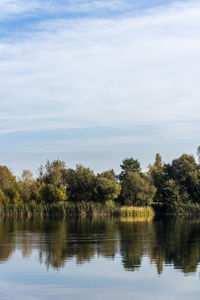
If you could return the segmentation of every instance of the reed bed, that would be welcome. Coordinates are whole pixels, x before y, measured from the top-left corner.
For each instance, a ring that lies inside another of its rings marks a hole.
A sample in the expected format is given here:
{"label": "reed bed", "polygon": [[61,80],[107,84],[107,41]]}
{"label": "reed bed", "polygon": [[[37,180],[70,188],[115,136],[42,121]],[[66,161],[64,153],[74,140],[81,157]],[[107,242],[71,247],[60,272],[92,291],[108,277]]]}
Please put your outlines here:
{"label": "reed bed", "polygon": [[81,202],[73,203],[75,202],[70,202],[55,204],[20,204],[8,205],[0,206],[0,215],[3,216],[56,216],[65,216],[88,215],[117,216],[121,216],[124,220],[128,218],[136,217],[149,219],[154,217],[154,211],[152,207],[127,207],[125,206],[121,207],[112,201],[109,201],[105,203],[85,202]]}
{"label": "reed bed", "polygon": [[137,207],[129,206],[131,207],[123,206],[120,209],[120,214],[122,218],[129,218],[134,217],[145,218],[149,218],[153,219],[155,213],[154,212],[153,208],[149,206],[143,207]]}
{"label": "reed bed", "polygon": [[120,207],[113,203],[105,203],[105,204],[90,202],[80,202],[76,203],[70,202],[66,202],[66,203],[42,205],[34,204],[25,204],[5,205],[0,207],[0,215],[5,216],[55,216],[90,215],[120,215]]}

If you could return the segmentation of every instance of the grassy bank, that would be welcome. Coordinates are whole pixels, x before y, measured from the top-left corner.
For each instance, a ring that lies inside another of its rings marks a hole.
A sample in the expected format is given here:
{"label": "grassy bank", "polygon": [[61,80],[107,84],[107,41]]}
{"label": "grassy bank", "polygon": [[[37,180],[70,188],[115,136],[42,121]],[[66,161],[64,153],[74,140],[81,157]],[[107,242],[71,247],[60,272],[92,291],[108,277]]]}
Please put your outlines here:
{"label": "grassy bank", "polygon": [[68,202],[61,204],[38,205],[28,204],[8,205],[0,206],[0,215],[3,216],[60,216],[93,215],[118,216],[125,218],[130,217],[154,217],[154,210],[150,207],[124,207],[126,206],[121,207],[113,202],[109,200],[107,203],[103,204],[91,202],[77,202],[79,203]]}
{"label": "grassy bank", "polygon": [[149,218],[147,217],[153,218],[154,216],[154,212],[153,208],[148,206],[144,207],[136,207],[132,206],[128,207],[126,206],[122,206],[120,209],[120,213],[121,217],[141,217],[141,218],[145,217]]}
{"label": "grassy bank", "polygon": [[38,205],[28,204],[6,205],[0,207],[0,215],[5,216],[65,216],[70,215],[68,216],[77,215],[120,215],[120,207],[113,203],[109,203],[103,204],[91,202],[77,202],[79,203],[65,202],[67,203],[59,204]]}
{"label": "grassy bank", "polygon": [[160,215],[187,216],[200,217],[200,205],[196,204],[185,205],[155,206],[138,207],[130,206],[120,206],[116,204],[112,201],[109,201],[104,204],[100,203],[88,202],[69,202],[57,204],[42,204],[44,205],[36,204],[26,204],[4,205],[0,206],[0,216],[48,216],[52,216],[56,217],[63,216],[88,216],[86,215],[95,216],[119,216],[123,219],[127,221],[128,218],[139,218],[143,219],[145,218],[150,220],[153,219],[155,214],[159,216]]}

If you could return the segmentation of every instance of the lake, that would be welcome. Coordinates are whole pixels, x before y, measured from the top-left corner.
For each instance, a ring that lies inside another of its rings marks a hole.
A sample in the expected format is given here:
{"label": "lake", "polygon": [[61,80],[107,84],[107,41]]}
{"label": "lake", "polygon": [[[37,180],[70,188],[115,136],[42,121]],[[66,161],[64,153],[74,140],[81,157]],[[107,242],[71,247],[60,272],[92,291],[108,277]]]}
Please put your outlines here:
{"label": "lake", "polygon": [[97,300],[138,299],[146,300],[175,299],[200,299],[200,270],[199,266],[200,258],[200,220],[180,219],[149,220],[125,218],[85,217],[83,218],[65,220],[61,219],[19,218],[0,218],[0,299],[61,299],[88,300],[93,299]]}

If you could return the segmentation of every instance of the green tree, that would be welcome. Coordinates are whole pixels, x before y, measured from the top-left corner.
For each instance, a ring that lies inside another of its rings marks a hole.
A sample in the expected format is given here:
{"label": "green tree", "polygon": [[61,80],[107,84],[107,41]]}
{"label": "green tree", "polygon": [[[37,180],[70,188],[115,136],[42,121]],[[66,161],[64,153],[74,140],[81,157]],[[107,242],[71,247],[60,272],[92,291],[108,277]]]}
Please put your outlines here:
{"label": "green tree", "polygon": [[122,200],[125,205],[142,206],[146,206],[151,205],[154,196],[156,191],[156,189],[150,181],[148,177],[144,175],[143,176],[141,175],[137,172],[128,172],[124,177],[122,181],[122,190],[121,194]]}
{"label": "green tree", "polygon": [[42,166],[40,167],[39,172],[39,177],[38,182],[41,184],[37,184],[36,189],[34,192],[36,199],[41,199],[41,202],[53,203],[58,202],[63,202],[67,200],[67,195],[66,190],[67,192],[66,173],[67,171],[66,167],[65,162],[64,162],[60,160],[55,160],[51,162],[48,160],[44,167]]}
{"label": "green tree", "polygon": [[67,199],[66,191],[66,187],[63,185],[61,185],[57,186],[52,184],[48,184],[43,188],[42,193],[43,191],[43,197],[47,203],[52,203],[65,202]]}
{"label": "green tree", "polygon": [[42,166],[40,167],[39,172],[39,179],[47,184],[60,185],[65,183],[64,180],[66,170],[66,166],[64,161],[59,160],[55,160],[51,162],[48,159],[44,167]]}
{"label": "green tree", "polygon": [[125,175],[129,172],[136,172],[140,173],[141,171],[141,167],[139,162],[137,161],[139,160],[133,159],[132,157],[130,158],[126,158],[122,161],[122,165],[120,165],[121,169],[122,169],[121,174],[120,172],[119,177],[120,181],[122,181]]}
{"label": "green tree", "polygon": [[25,203],[29,203],[32,201],[34,201],[34,195],[33,195],[35,188],[35,181],[33,177],[33,174],[28,170],[23,170],[21,178],[22,179],[18,182],[19,186],[20,196],[21,200]]}
{"label": "green tree", "polygon": [[153,165],[149,165],[149,173],[151,177],[153,183],[157,190],[154,198],[156,202],[162,202],[163,190],[165,182],[164,177],[164,166],[162,162],[162,158],[161,158],[160,154],[156,154],[155,161]]}
{"label": "green tree", "polygon": [[115,177],[111,171],[107,171],[97,175],[97,200],[101,202],[105,202],[110,200],[114,200],[119,196],[120,192],[121,189],[119,184],[117,182]]}
{"label": "green tree", "polygon": [[32,200],[37,204],[44,204],[46,202],[45,195],[46,184],[45,183],[38,180],[37,179],[33,187]]}
{"label": "green tree", "polygon": [[183,203],[183,199],[181,194],[181,190],[179,185],[175,180],[171,179],[168,179],[165,184],[165,189],[164,187],[162,196],[164,200],[164,204],[167,205],[181,205],[179,204]]}
{"label": "green tree", "polygon": [[10,201],[9,197],[1,190],[3,189],[0,189],[0,204],[8,204]]}
{"label": "green tree", "polygon": [[19,190],[16,178],[9,169],[5,166],[0,166],[0,182],[1,198],[4,203],[5,203],[8,201],[11,203],[16,203],[20,201]]}
{"label": "green tree", "polygon": [[171,164],[167,164],[164,166],[165,170],[165,182],[166,182],[164,191],[163,196],[168,203],[170,199],[169,199],[168,195],[171,188],[171,192],[175,189],[170,185],[173,179],[174,186],[176,186],[175,190],[179,190],[179,197],[176,199],[179,199],[179,204],[183,203],[187,203],[187,204],[196,202],[200,203],[200,172],[193,156],[191,155],[184,154],[179,158],[173,160]]}
{"label": "green tree", "polygon": [[96,197],[96,178],[93,171],[81,165],[77,165],[75,171],[70,169],[65,175],[66,175],[67,185],[67,190],[69,194],[69,200],[72,201],[77,202],[86,201],[95,201]]}

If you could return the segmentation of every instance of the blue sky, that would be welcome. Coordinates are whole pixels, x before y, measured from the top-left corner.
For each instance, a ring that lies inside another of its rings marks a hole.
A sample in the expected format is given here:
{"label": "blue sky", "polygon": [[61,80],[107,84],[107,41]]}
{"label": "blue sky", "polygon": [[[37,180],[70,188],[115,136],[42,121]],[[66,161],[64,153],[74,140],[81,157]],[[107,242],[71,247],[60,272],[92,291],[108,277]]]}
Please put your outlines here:
{"label": "blue sky", "polygon": [[154,160],[155,153],[160,152],[166,162],[184,152],[195,154],[200,141],[200,123],[199,118],[200,100],[200,1],[132,0],[84,0],[42,0],[0,0],[0,130],[0,164],[7,164],[18,176],[25,167],[36,172],[39,165],[45,163],[46,159],[64,159],[69,167],[74,167],[78,162],[95,169],[98,172],[105,169],[113,168],[118,172],[121,161],[124,157],[131,156],[139,159],[144,169]]}

